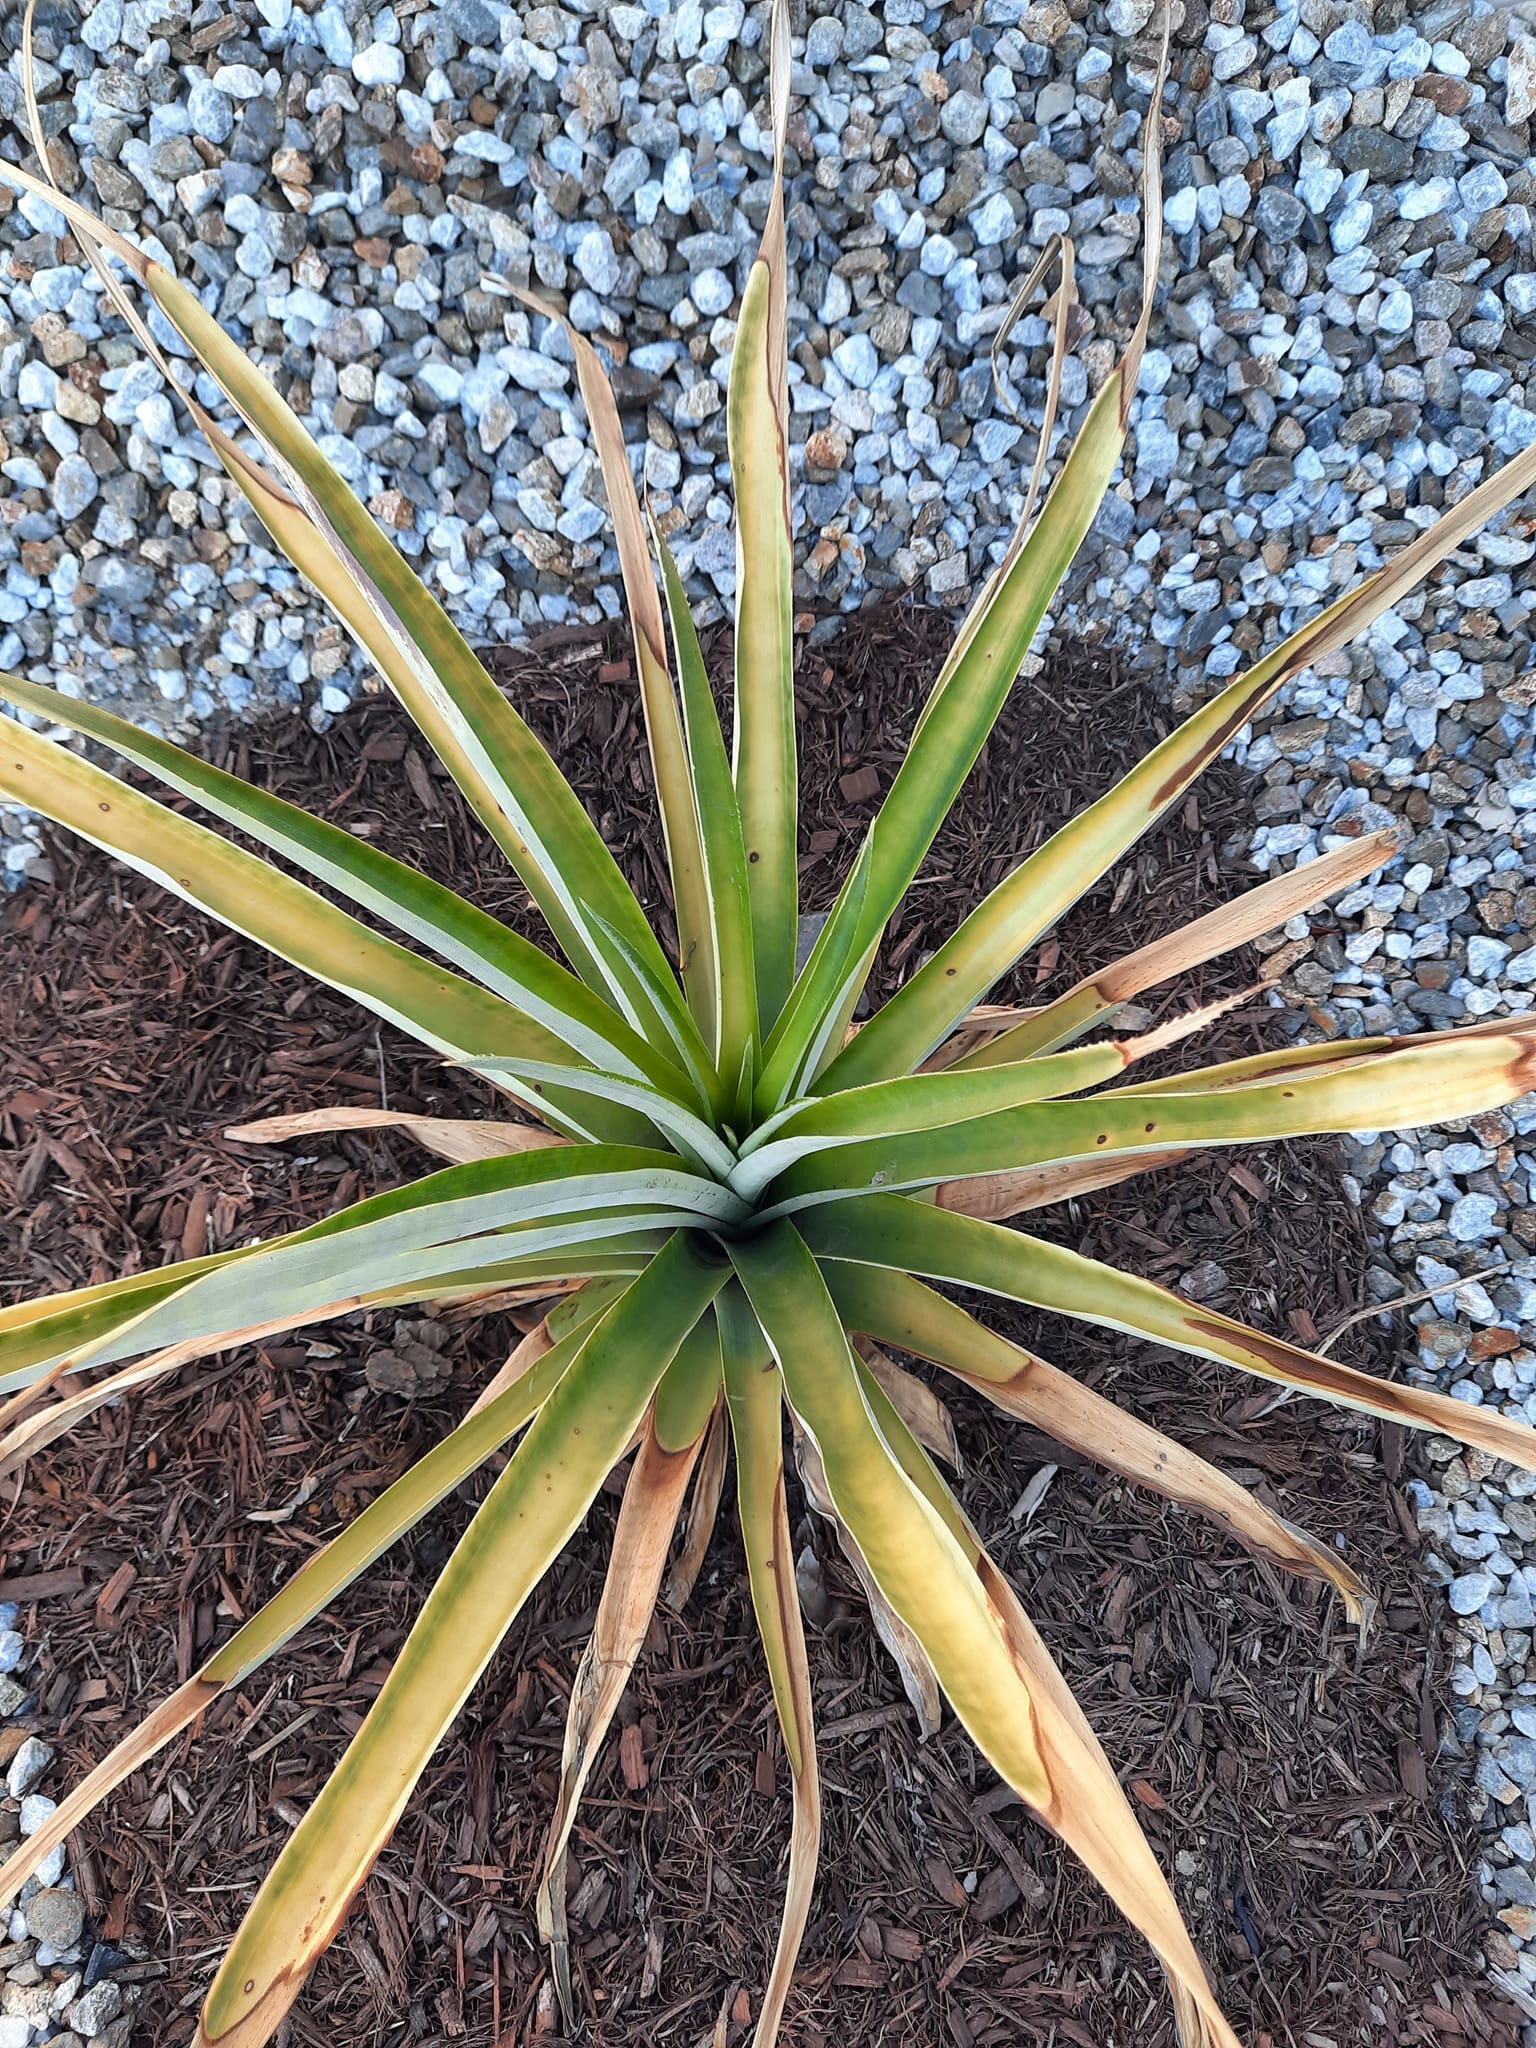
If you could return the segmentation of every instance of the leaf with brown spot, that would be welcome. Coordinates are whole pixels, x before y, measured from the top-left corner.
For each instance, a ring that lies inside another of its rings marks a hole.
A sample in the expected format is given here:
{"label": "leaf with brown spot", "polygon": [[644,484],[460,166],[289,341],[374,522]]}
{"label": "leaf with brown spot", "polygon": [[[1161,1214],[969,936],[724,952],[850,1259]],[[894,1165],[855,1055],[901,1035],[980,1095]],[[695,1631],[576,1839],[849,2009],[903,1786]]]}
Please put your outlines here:
{"label": "leaf with brown spot", "polygon": [[1268,1509],[1244,1487],[1193,1452],[1129,1414],[1071,1376],[989,1330],[960,1307],[908,1275],[830,1260],[823,1271],[845,1323],[943,1366],[1005,1411],[1137,1484],[1189,1506],[1238,1538],[1250,1551],[1286,1571],[1331,1585],[1342,1599],[1348,1620],[1366,1632],[1376,1604],[1345,1558]]}

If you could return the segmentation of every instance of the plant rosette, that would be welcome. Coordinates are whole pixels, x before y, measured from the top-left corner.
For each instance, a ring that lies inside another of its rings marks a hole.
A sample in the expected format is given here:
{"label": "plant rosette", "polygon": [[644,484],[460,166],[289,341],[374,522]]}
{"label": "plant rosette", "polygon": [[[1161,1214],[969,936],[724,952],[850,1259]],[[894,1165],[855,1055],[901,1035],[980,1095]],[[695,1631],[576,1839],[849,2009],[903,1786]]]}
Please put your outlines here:
{"label": "plant rosette", "polygon": [[[630,1459],[608,1581],[575,1684],[538,1905],[558,1996],[573,2023],[565,1852],[585,1777],[647,1633],[677,1521],[693,1489],[688,1551],[667,1598],[687,1598],[732,1443],[746,1565],[793,1784],[787,1900],[754,2041],[776,2040],[814,1887],[820,1815],[812,1698],[786,1509],[786,1437],[807,1499],[833,1523],[926,1726],[949,1704],[998,1773],[1079,1855],[1162,1959],[1186,2043],[1235,2044],[1161,1871],[1083,1713],[938,1469],[954,1438],[939,1396],[889,1351],[924,1360],[1077,1451],[1207,1516],[1271,1565],[1331,1585],[1363,1629],[1370,1596],[1342,1555],[1283,1520],[1231,1478],[988,1328],[941,1290],[962,1285],[1126,1332],[1536,1468],[1536,1432],[1488,1410],[1355,1371],[1019,1229],[1007,1219],[1208,1147],[1460,1118],[1512,1102],[1536,1082],[1536,1022],[1304,1045],[1145,1082],[1130,1071],[1211,1020],[1218,1004],[1134,1039],[1105,1035],[1118,1010],[1382,868],[1394,837],[1351,838],[1029,1011],[992,1008],[986,996],[1289,680],[1360,633],[1536,478],[1535,446],[1465,495],[1405,549],[1266,654],[1002,880],[872,1019],[851,1023],[880,941],[983,747],[1121,459],[1158,275],[1163,63],[1153,77],[1141,175],[1146,277],[1141,317],[1043,493],[1074,301],[1071,242],[1054,238],[1021,288],[1019,307],[1048,285],[1056,346],[1035,466],[1015,535],[963,623],[830,915],[799,972],[784,168],[791,47],[782,3],[771,32],[772,204],[736,320],[727,409],[738,553],[732,746],[727,747],[677,569],[638,500],[614,399],[595,348],[540,306],[572,350],[614,522],[677,921],[675,966],[559,769],[270,383],[174,275],[41,177],[5,164],[0,173],[60,209],[112,298],[278,546],[333,608],[431,745],[541,911],[559,958],[385,852],[89,705],[21,677],[1,677],[0,788],[484,1078],[505,1113],[470,1122],[321,1109],[239,1128],[257,1143],[393,1121],[447,1165],[290,1235],[0,1310],[0,1471],[14,1468],[101,1405],[200,1356],[372,1305],[537,1301],[545,1314],[455,1429],[365,1509],[94,1770],[0,1871],[6,1901],[110,1790],[273,1654],[493,1454],[511,1453],[430,1593],[365,1722],[275,1861],[208,1992],[197,2040],[237,2048],[269,2041],[342,1921],[432,1755],[517,1614],[616,1466]],[[43,734],[51,725],[95,739],[285,863],[283,868],[107,774]],[[173,374],[144,317],[147,299],[235,410],[239,432],[219,426]]]}

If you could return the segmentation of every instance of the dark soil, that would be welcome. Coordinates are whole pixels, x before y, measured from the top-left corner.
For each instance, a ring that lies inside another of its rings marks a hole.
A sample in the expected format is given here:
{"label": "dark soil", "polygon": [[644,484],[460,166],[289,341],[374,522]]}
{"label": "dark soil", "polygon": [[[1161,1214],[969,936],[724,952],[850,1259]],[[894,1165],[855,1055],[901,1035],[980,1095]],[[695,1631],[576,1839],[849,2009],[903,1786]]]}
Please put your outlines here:
{"label": "dark soil", "polygon": [[[963,1397],[953,1403],[967,1462],[961,1496],[1023,1594],[1130,1787],[1241,2034],[1259,2044],[1515,2043],[1519,2018],[1477,1976],[1484,1927],[1455,1780],[1436,1759],[1442,1666],[1438,1604],[1418,1574],[1400,1441],[1361,1419],[1288,1404],[1221,1368],[1019,1315],[1025,1339],[1234,1472],[1314,1531],[1342,1531],[1384,1614],[1363,1661],[1332,1603],[1257,1566],[1196,1520],[1093,1470]],[[228,1123],[338,1101],[475,1114],[483,1094],[389,1031],[90,851],[56,840],[52,878],[0,910],[0,1270],[10,1299],[276,1232],[425,1167],[408,1145],[376,1136],[267,1150],[224,1140]],[[39,1650],[37,1719],[80,1773],[330,1533],[450,1425],[517,1335],[507,1321],[456,1326],[448,1381],[408,1402],[371,1391],[366,1370],[394,1329],[381,1315],[212,1361],[94,1418],[5,1491],[0,1592],[29,1601],[22,1625]],[[795,1502],[796,1541],[816,1544],[833,1609],[810,1639],[828,1815],[819,1889],[785,2039],[810,2044],[1169,2043],[1168,2005],[1149,1955],[1077,1866],[1000,1789],[953,1724],[923,1745],[845,1571]],[[686,1613],[661,1613],[620,1717],[639,1726],[643,1769],[624,1776],[613,1742],[596,1767],[572,1857],[579,1987],[594,2044],[744,2042],[776,1929],[789,1799],[728,1512]],[[290,2022],[292,2044],[522,2043],[550,2008],[530,1904],[572,1675],[599,1591],[614,1514],[612,1488],[505,1644]],[[76,1873],[103,1936],[145,1942],[154,1958],[139,2039],[183,2043],[223,1941],[371,1699],[483,1482],[470,1485],[184,1742],[133,1779],[76,1842]],[[1076,1203],[1049,1221],[1068,1240],[1169,1282],[1212,1260],[1223,1307],[1309,1341],[1357,1306],[1365,1245],[1328,1145],[1310,1143],[1197,1162]],[[1161,713],[1101,658],[1076,657],[1019,686],[877,969],[877,999],[982,889],[1159,737]],[[806,905],[827,904],[947,643],[941,618],[887,608],[801,659]],[[526,899],[389,706],[375,703],[318,738],[296,722],[241,737],[230,763],[427,867],[531,932]],[[661,862],[622,641],[560,636],[533,655],[498,659],[499,675],[570,773],[649,907],[665,921]],[[1237,890],[1218,850],[1243,817],[1242,791],[1222,771],[1069,918],[1020,979],[1050,989]],[[1212,1053],[1276,1043],[1272,1011],[1230,1016]],[[1369,1323],[1347,1333],[1340,1355],[1385,1372],[1391,1353]],[[1042,1464],[1060,1468],[1030,1521],[1011,1512]],[[1252,978],[1240,960],[1199,994]]]}

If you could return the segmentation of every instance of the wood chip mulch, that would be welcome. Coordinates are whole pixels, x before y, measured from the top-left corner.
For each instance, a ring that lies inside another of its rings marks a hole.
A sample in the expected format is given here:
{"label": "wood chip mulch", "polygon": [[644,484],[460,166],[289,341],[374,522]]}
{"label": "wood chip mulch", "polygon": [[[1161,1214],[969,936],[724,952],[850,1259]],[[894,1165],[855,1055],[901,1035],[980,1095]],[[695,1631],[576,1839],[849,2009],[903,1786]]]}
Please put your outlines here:
{"label": "wood chip mulch", "polygon": [[[1436,1759],[1444,1677],[1438,1598],[1422,1582],[1398,1438],[1205,1364],[990,1307],[1012,1330],[1346,1546],[1384,1607],[1363,1659],[1332,1602],[1255,1564],[1197,1521],[1109,1478],[963,1397],[952,1402],[967,1463],[961,1496],[1016,1582],[1128,1784],[1239,2030],[1256,2048],[1398,2043],[1514,2048],[1520,2019],[1478,1975],[1485,1925],[1456,1778]],[[224,1126],[262,1114],[341,1101],[474,1114],[484,1097],[387,1029],[88,850],[56,838],[52,877],[0,909],[0,1267],[8,1300],[243,1241],[311,1219],[427,1165],[395,1139],[342,1137],[272,1151],[224,1140]],[[3,1491],[0,1580],[39,1656],[37,1717],[75,1776],[461,1413],[517,1334],[507,1322],[452,1326],[445,1361],[408,1399],[374,1390],[398,1372],[394,1317],[372,1316],[210,1361],[93,1419]],[[844,1569],[795,1500],[796,1543],[814,1545],[831,1607],[811,1638],[827,1819],[820,1885],[785,2037],[789,2044],[1169,2044],[1168,2004],[1146,1948],[948,1725],[924,1745]],[[724,1513],[691,1606],[659,1618],[576,1828],[571,1916],[590,2042],[743,2043],[773,1946],[788,1824],[786,1778],[730,1516]],[[549,1993],[530,1908],[574,1666],[594,1612],[616,1507],[612,1488],[506,1641],[287,2027],[290,2044],[510,2048],[548,2025]],[[116,1798],[77,1839],[74,1869],[103,1937],[144,1942],[156,1962],[138,2038],[183,2043],[221,1948],[277,1850],[365,1713],[435,1572],[488,1481],[483,1474]],[[1366,1246],[1328,1145],[1273,1146],[1137,1179],[1049,1219],[1064,1239],[1210,1298],[1263,1326],[1311,1341],[1357,1306]],[[1079,653],[1020,685],[878,964],[877,997],[951,928],[961,908],[1159,737],[1163,714],[1103,657]],[[805,901],[824,907],[893,769],[947,637],[936,616],[884,608],[801,657]],[[532,933],[526,900],[391,707],[375,702],[319,738],[294,721],[231,741],[230,764],[410,857]],[[499,676],[563,762],[652,910],[664,919],[661,860],[622,639],[562,634],[534,654],[499,658]],[[1236,891],[1219,849],[1243,819],[1242,789],[1219,773],[1068,919],[1017,980],[1046,991]],[[1226,1020],[1212,1057],[1277,1043],[1273,1014],[1255,1007]],[[1346,1334],[1339,1355],[1386,1372],[1391,1348],[1368,1323]],[[1174,1007],[1252,977],[1244,962],[1166,998]]]}

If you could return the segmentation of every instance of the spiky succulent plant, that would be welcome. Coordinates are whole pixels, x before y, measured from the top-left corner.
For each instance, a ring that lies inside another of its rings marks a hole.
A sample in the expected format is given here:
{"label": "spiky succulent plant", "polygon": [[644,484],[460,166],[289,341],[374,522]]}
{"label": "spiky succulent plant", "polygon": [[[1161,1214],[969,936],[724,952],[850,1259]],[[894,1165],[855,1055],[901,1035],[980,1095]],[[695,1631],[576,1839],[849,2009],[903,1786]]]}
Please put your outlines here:
{"label": "spiky succulent plant", "polygon": [[[1093,1037],[1127,999],[1279,924],[1390,858],[1390,837],[1353,839],[1026,1013],[980,1008],[992,988],[1292,676],[1351,639],[1536,476],[1535,448],[1462,497],[1430,530],[1202,707],[1122,781],[1011,872],[862,1029],[850,1023],[882,936],[983,746],[1123,452],[1149,311],[1098,390],[1037,515],[1056,381],[1024,516],[964,623],[828,920],[798,974],[784,151],[789,33],[781,4],[772,28],[773,203],[736,320],[727,412],[738,521],[733,748],[728,752],[678,573],[653,525],[659,585],[612,395],[592,346],[567,330],[610,497],[675,900],[681,969],[668,959],[604,843],[550,758],[267,380],[170,272],[28,172],[0,168],[59,207],[146,348],[154,336],[106,257],[117,258],[245,422],[237,440],[167,375],[279,547],[329,602],[428,739],[540,908],[566,965],[389,855],[89,705],[16,677],[0,686],[21,717],[0,723],[0,794],[34,807],[486,1079],[514,1120],[395,1119],[452,1165],[302,1231],[0,1311],[1,1461],[35,1453],[84,1414],[199,1355],[370,1305],[515,1295],[551,1307],[455,1430],[367,1508],[94,1771],[0,1872],[6,1900],[100,1798],[324,1609],[340,1590],[494,1453],[517,1445],[439,1577],[364,1724],[278,1857],[208,1994],[198,2040],[226,2048],[267,2042],[342,1920],[434,1751],[525,1601],[616,1465],[632,1455],[607,1585],[575,1689],[539,1907],[562,2000],[571,2002],[563,1862],[580,1787],[640,1648],[691,1480],[694,1569],[732,1441],[745,1559],[794,1786],[787,1904],[754,2038],[775,2041],[811,1899],[820,1827],[814,1730],[786,1507],[786,1432],[809,1500],[835,1523],[913,1696],[934,1712],[941,1691],[1003,1779],[1079,1853],[1164,1962],[1187,2041],[1235,2041],[1111,1767],[1031,1622],[929,1458],[945,1435],[934,1393],[879,1346],[923,1358],[1078,1451],[1212,1518],[1275,1565],[1331,1584],[1358,1621],[1368,1600],[1350,1567],[1191,1453],[987,1328],[940,1290],[958,1283],[1176,1347],[1403,1424],[1441,1430],[1536,1470],[1536,1434],[1493,1413],[1356,1372],[999,1221],[1200,1147],[1462,1116],[1509,1102],[1536,1078],[1536,1024],[1304,1046],[1141,1084],[1124,1073],[1175,1036]],[[52,721],[99,741],[325,886],[328,896],[84,761],[36,729]],[[1159,69],[1153,84],[1143,175],[1148,309],[1157,272]],[[1071,245],[1053,242],[1029,283],[1052,277],[1058,366],[1073,302]],[[264,1140],[384,1120],[384,1112],[317,1111],[242,1130]]]}

